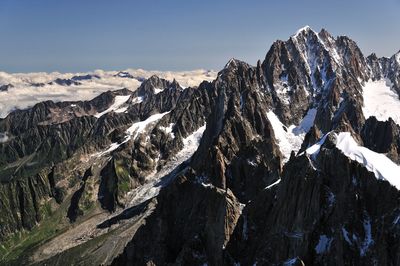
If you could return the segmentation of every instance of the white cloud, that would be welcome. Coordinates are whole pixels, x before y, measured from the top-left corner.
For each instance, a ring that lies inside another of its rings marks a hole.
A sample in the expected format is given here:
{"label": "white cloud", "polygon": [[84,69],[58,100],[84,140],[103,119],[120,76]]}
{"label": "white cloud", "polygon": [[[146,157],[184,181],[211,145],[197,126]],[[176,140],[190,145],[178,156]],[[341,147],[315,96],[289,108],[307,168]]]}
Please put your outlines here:
{"label": "white cloud", "polygon": [[[8,89],[8,91],[0,92],[0,118],[5,116],[15,109],[24,109],[30,107],[39,102],[49,100],[56,101],[68,101],[89,100],[106,91],[126,88],[134,91],[140,86],[141,82],[139,80],[148,78],[153,75],[157,75],[162,78],[173,81],[174,77],[183,87],[197,86],[204,80],[212,81],[218,74],[214,71],[203,70],[183,71],[178,72],[166,71],[148,71],[140,69],[127,69],[128,72],[137,79],[122,78],[113,76],[119,71],[109,71],[97,70],[87,73],[60,73],[56,72],[48,73],[43,72],[35,73],[19,73],[11,74],[4,72],[0,72],[0,86],[6,84],[12,84],[14,87]],[[96,79],[80,81],[81,85],[62,86],[55,84],[47,84],[58,78],[65,79],[69,79],[77,75],[85,75],[88,74],[97,74],[101,79]],[[31,85],[33,83],[42,83],[46,85],[37,87]]]}

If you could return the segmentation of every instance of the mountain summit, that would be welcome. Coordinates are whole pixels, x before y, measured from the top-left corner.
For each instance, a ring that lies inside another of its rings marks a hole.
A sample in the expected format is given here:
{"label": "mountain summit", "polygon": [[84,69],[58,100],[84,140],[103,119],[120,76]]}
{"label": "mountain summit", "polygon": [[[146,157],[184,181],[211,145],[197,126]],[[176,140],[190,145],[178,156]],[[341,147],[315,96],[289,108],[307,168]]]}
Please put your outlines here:
{"label": "mountain summit", "polygon": [[[194,87],[183,87],[176,81],[153,76],[141,81],[138,88],[107,91],[89,101],[41,102],[28,109],[13,111],[0,121],[0,238],[2,242],[1,259],[5,264],[72,265],[319,265],[400,265],[400,115],[400,62],[398,53],[389,58],[378,58],[375,54],[365,57],[355,42],[346,36],[334,37],[325,30],[317,32],[306,26],[287,40],[274,42],[263,60],[254,66],[232,58],[212,81],[204,81]],[[128,72],[111,78],[129,80],[135,78]]]}

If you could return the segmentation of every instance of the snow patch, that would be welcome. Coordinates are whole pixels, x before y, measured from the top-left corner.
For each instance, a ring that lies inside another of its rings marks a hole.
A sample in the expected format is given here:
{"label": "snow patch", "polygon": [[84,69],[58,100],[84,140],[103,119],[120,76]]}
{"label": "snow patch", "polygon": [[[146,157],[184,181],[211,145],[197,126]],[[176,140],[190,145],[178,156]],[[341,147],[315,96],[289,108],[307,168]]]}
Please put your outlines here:
{"label": "snow patch", "polygon": [[306,153],[310,155],[314,158],[318,155],[321,147],[324,143],[329,133],[327,134],[325,134],[318,142],[306,149]]}
{"label": "snow patch", "polygon": [[386,121],[390,117],[400,126],[400,102],[399,97],[396,92],[391,89],[392,83],[388,80],[384,80],[372,81],[370,80],[364,84],[363,89],[363,93],[364,105],[362,108],[363,113],[366,118],[371,116],[375,116],[379,121]]}
{"label": "snow patch", "polygon": [[253,160],[247,159],[247,163],[252,166],[255,167],[257,167],[257,163]]}
{"label": "snow patch", "polygon": [[328,194],[328,199],[329,207],[332,207],[334,204],[336,200],[335,196],[330,190]]}
{"label": "snow patch", "polygon": [[398,215],[396,215],[398,216],[394,219],[393,224],[396,225],[400,222],[400,214]]}
{"label": "snow patch", "polygon": [[135,134],[133,138],[135,140],[139,134],[143,132],[149,125],[157,121],[163,117],[165,115],[169,113],[170,112],[164,112],[166,113],[156,114],[151,116],[146,119],[146,120],[134,123],[133,125],[126,130],[126,134],[127,134],[124,139],[121,143],[112,143],[108,149],[104,151],[93,154],[92,156],[99,156],[99,157],[109,153],[115,150],[123,144],[129,141],[132,137],[135,132]]}
{"label": "snow patch", "polygon": [[177,157],[182,157],[188,159],[197,149],[200,143],[201,138],[205,130],[206,126],[206,124],[203,125],[203,126],[199,128],[194,132],[182,140],[184,146],[183,149],[178,152]]}
{"label": "snow patch", "polygon": [[163,91],[165,89],[155,88],[154,89],[154,94],[157,94]]}
{"label": "snow patch", "polygon": [[8,141],[9,139],[9,138],[6,132],[1,133],[0,131],[0,143],[4,143]]}
{"label": "snow patch", "polygon": [[348,231],[344,228],[346,227],[342,227],[342,234],[346,242],[350,245],[352,245],[352,241],[350,240]]}
{"label": "snow patch", "polygon": [[128,100],[130,97],[130,95],[126,95],[122,96],[118,95],[114,97],[114,103],[106,110],[102,112],[95,115],[94,116],[98,118],[99,118],[105,114],[106,114],[113,111],[117,113],[125,112],[127,109],[127,107],[122,107]]}
{"label": "snow patch", "polygon": [[160,126],[159,128],[165,132],[166,134],[170,134],[171,138],[174,139],[175,137],[174,133],[172,132],[173,130],[174,123],[170,123],[168,127],[164,127]]}
{"label": "snow patch", "polygon": [[336,147],[343,152],[346,156],[352,160],[356,161],[363,165],[368,171],[373,172],[376,178],[380,180],[385,180],[395,187],[400,191],[400,177],[398,173],[400,172],[400,167],[383,154],[377,153],[366,148],[358,145],[349,132],[342,132],[337,135],[337,142]]}
{"label": "snow patch", "polygon": [[328,237],[325,235],[321,235],[318,243],[316,247],[315,246],[315,250],[317,254],[321,254],[325,253],[329,250],[333,239]]}
{"label": "snow patch", "polygon": [[369,248],[374,242],[372,237],[371,228],[370,218],[368,216],[366,220],[365,218],[363,224],[365,235],[364,240],[360,248],[360,254],[361,256],[365,256]]}
{"label": "snow patch", "polygon": [[288,266],[297,265],[298,259],[299,258],[293,258],[289,259],[283,262],[283,266]]}
{"label": "snow patch", "polygon": [[130,127],[126,130],[130,137],[131,136],[134,134],[133,139],[135,140],[138,136],[141,133],[145,130],[148,125],[159,120],[164,116],[169,113],[169,112],[170,111],[159,114],[155,114],[147,118],[146,120],[135,123]]}
{"label": "snow patch", "polygon": [[242,93],[240,96],[240,110],[243,111],[244,105],[244,101]]}
{"label": "snow patch", "polygon": [[265,190],[269,189],[273,187],[281,182],[281,178],[279,178],[279,179],[270,185],[264,188],[264,190]]}
{"label": "snow patch", "polygon": [[273,128],[275,137],[277,139],[280,150],[283,155],[283,159],[284,163],[288,161],[290,157],[292,151],[296,152],[300,149],[306,134],[310,129],[313,125],[315,117],[317,111],[314,107],[308,111],[306,115],[303,119],[298,126],[293,125],[286,127],[279,119],[274,112],[270,111],[266,114]]}
{"label": "snow patch", "polygon": [[134,104],[139,104],[139,103],[143,102],[144,98],[143,96],[139,96],[137,97],[132,99],[131,103]]}
{"label": "snow patch", "polygon": [[204,187],[212,187],[213,185],[207,181],[209,180],[207,176],[196,176],[195,183],[202,185]]}
{"label": "snow patch", "polygon": [[[150,175],[146,177],[146,180],[150,180],[149,182],[129,192],[128,195],[130,197],[129,202],[129,206],[135,206],[145,201],[158,195],[160,189],[171,181],[170,179],[166,180],[162,182],[161,178],[165,177],[166,175],[171,173],[176,167],[189,159],[194,153],[197,149],[200,143],[201,138],[206,127],[206,125],[204,125],[188,136],[182,140],[184,145],[183,149],[177,153],[174,157],[169,160],[160,171]],[[170,178],[174,177],[173,173]],[[204,186],[208,186],[205,183]]]}
{"label": "snow patch", "polygon": [[109,148],[101,152],[96,153],[91,156],[96,156],[100,157],[109,153],[110,153],[115,150],[119,147],[123,144],[123,143],[128,142],[124,140],[123,142],[119,143],[112,143],[109,147]]}

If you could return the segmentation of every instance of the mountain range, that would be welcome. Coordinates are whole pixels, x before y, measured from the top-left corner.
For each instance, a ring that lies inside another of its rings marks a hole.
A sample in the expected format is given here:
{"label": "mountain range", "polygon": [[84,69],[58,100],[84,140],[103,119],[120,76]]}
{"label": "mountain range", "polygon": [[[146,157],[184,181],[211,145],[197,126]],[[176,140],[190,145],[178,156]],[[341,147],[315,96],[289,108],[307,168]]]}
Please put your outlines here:
{"label": "mountain range", "polygon": [[[232,58],[220,72],[202,71],[190,74],[140,75],[131,70],[121,72],[66,74],[1,74],[0,95],[4,94],[0,122],[0,260],[4,265],[386,265],[400,265],[400,51],[391,57],[365,56],[354,41],[346,36],[335,37],[323,28],[319,33],[307,26],[300,29],[287,40],[274,42],[263,59],[254,66]],[[36,90],[46,92],[46,101],[38,101],[40,97],[29,99],[29,93]],[[15,105],[10,100],[13,94],[28,100],[23,105]],[[69,93],[52,100],[58,89]],[[96,93],[102,93],[90,99]]]}

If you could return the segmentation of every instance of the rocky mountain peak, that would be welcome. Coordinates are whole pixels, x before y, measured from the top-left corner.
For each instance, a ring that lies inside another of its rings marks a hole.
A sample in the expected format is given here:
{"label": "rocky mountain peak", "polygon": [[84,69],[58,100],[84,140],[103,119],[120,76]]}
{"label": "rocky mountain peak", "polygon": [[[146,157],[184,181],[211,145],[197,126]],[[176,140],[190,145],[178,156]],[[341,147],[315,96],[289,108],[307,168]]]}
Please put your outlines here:
{"label": "rocky mountain peak", "polygon": [[225,64],[224,69],[233,68],[239,67],[237,66],[243,62],[239,60],[234,58],[232,58]]}
{"label": "rocky mountain peak", "polygon": [[334,39],[334,37],[324,28],[322,28],[318,34],[322,39]]}
{"label": "rocky mountain peak", "polygon": [[138,95],[142,97],[145,97],[150,95],[157,94],[165,89],[173,88],[174,89],[179,89],[180,87],[179,83],[174,79],[172,82],[161,78],[156,75],[153,75],[146,80],[145,79],[137,90]]}
{"label": "rocky mountain peak", "polygon": [[297,30],[296,33],[291,36],[291,37],[296,38],[300,36],[301,35],[305,35],[311,32],[314,33],[315,33],[310,26],[306,25],[305,26]]}

